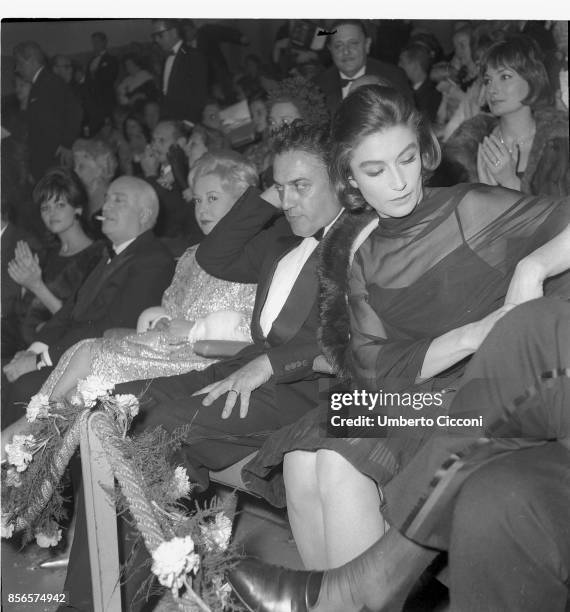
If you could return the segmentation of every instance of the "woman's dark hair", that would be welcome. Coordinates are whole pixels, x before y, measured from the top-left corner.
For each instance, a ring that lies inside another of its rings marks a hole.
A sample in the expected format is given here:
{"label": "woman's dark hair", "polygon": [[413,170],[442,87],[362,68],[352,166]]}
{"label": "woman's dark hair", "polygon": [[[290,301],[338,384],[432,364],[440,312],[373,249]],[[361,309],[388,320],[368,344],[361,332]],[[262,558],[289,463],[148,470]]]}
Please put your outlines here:
{"label": "woman's dark hair", "polygon": [[358,88],[344,100],[333,118],[332,131],[333,148],[329,170],[331,180],[341,203],[348,209],[357,210],[369,207],[359,189],[351,186],[349,181],[351,174],[350,163],[353,151],[366,136],[405,124],[417,134],[421,153],[422,167],[425,178],[439,166],[441,159],[441,151],[439,143],[427,119],[413,105],[409,100],[393,88],[379,85],[367,85]]}
{"label": "woman's dark hair", "polygon": [[32,197],[35,205],[39,206],[44,202],[54,197],[64,197],[73,208],[80,209],[85,209],[88,202],[88,197],[85,189],[80,179],[73,170],[60,167],[49,169],[46,173],[38,182],[33,189]]}
{"label": "woman's dark hair", "polygon": [[77,175],[73,170],[60,167],[56,167],[47,171],[45,175],[40,179],[33,189],[32,196],[34,204],[39,207],[44,202],[52,198],[65,198],[69,204],[75,209],[81,209],[81,214],[78,218],[84,231],[88,226],[87,220],[88,206],[88,196],[83,184]]}
{"label": "woman's dark hair", "polygon": [[324,95],[318,87],[311,80],[298,76],[294,76],[285,79],[274,84],[269,91],[267,105],[269,112],[274,104],[285,102],[290,102],[297,108],[302,118],[303,122],[315,125],[321,127],[328,125],[329,119],[329,115]]}
{"label": "woman's dark hair", "polygon": [[536,42],[531,38],[523,34],[513,34],[490,46],[481,58],[480,67],[481,75],[484,76],[487,67],[498,68],[505,67],[513,70],[528,83],[529,92],[522,103],[533,108],[551,104],[552,100],[552,95],[546,70],[541,58],[541,52]]}
{"label": "woman's dark hair", "polygon": [[133,114],[128,114],[125,118],[123,122],[122,130],[124,138],[128,141],[127,128],[127,121],[134,121],[140,128],[147,142],[150,142],[151,138],[150,130],[148,128],[141,120],[138,116]]}

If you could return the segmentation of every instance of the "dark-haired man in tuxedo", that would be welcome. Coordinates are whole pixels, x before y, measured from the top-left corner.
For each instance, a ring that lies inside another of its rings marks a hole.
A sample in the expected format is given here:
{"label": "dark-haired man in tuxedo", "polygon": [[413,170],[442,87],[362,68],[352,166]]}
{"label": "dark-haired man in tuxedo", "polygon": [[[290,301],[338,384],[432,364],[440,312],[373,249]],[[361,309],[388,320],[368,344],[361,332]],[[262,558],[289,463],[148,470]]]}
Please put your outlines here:
{"label": "dark-haired man in tuxedo", "polygon": [[328,46],[334,64],[314,80],[325,95],[328,107],[332,115],[351,89],[352,81],[364,75],[375,75],[381,78],[383,82],[392,86],[411,98],[411,92],[404,72],[396,66],[374,59],[367,57],[370,50],[371,40],[362,20],[337,20],[329,30],[335,34],[329,36]]}
{"label": "dark-haired man in tuxedo", "polygon": [[119,69],[118,60],[107,51],[108,40],[105,32],[94,32],[91,36],[93,55],[87,62],[85,73],[85,101],[90,135],[94,136],[101,128],[105,119],[111,117],[113,109],[116,103],[115,82],[117,78]]}
{"label": "dark-haired man in tuxedo", "polygon": [[179,29],[179,25],[175,20],[167,19],[153,19],[152,24],[152,38],[166,55],[161,78],[161,86],[163,95],[162,108],[162,116],[167,119],[182,120],[186,119],[196,123],[200,121],[201,113],[207,99],[208,91],[208,76],[207,61],[200,52],[187,46],[183,41]]}
{"label": "dark-haired man in tuxedo", "polygon": [[16,72],[24,79],[32,84],[25,116],[28,127],[28,147],[30,154],[30,168],[34,181],[38,181],[51,166],[72,162],[71,147],[74,140],[79,136],[82,117],[81,105],[67,84],[47,68],[44,54],[38,44],[32,41],[17,44],[13,52]]}
{"label": "dark-haired man in tuxedo", "polygon": [[[160,425],[171,431],[182,425],[192,425],[182,452],[192,479],[203,486],[207,485],[209,469],[222,469],[242,459],[260,447],[269,432],[295,421],[316,405],[319,396],[335,379],[314,371],[313,364],[320,352],[317,342],[318,312],[317,248],[320,237],[342,213],[328,175],[326,161],[330,144],[325,133],[317,128],[295,124],[286,128],[275,140],[274,186],[260,198],[255,189],[249,189],[200,245],[197,257],[201,266],[216,276],[240,282],[257,282],[258,286],[251,327],[254,342],[233,357],[224,359],[203,371],[118,385],[116,393],[135,393],[142,397],[140,412],[133,424],[134,432]],[[79,514],[66,585],[71,594],[71,605],[86,610],[91,603],[87,582],[89,574],[87,549],[81,539],[85,525],[82,510]],[[123,596],[131,603],[139,585],[134,581],[126,583]],[[145,560],[137,559],[136,566],[142,566]],[[120,519],[121,531],[127,525]]]}
{"label": "dark-haired man in tuxedo", "polygon": [[159,303],[174,271],[174,262],[166,248],[153,236],[152,229],[158,216],[158,199],[152,187],[143,180],[132,177],[121,177],[112,182],[108,190],[102,211],[103,217],[102,230],[114,247],[104,256],[79,289],[44,326],[28,349],[15,357],[3,370],[9,382],[3,390],[3,427],[17,419],[22,413],[21,403],[27,402],[39,389],[63,353],[79,340],[101,337],[105,331],[112,328],[135,328],[138,316],[144,309]]}

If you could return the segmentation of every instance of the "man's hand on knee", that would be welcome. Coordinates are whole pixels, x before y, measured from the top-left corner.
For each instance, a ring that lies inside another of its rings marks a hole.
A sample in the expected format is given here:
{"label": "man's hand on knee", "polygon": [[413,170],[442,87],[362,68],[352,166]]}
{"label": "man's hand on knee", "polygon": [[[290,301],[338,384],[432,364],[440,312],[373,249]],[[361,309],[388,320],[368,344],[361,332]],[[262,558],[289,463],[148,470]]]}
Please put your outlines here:
{"label": "man's hand on knee", "polygon": [[223,394],[227,393],[226,401],[221,415],[223,419],[229,418],[239,396],[240,399],[240,418],[245,418],[248,412],[250,396],[253,391],[268,381],[274,373],[268,356],[262,354],[223,380],[210,384],[192,395],[207,394],[201,404],[208,407]]}

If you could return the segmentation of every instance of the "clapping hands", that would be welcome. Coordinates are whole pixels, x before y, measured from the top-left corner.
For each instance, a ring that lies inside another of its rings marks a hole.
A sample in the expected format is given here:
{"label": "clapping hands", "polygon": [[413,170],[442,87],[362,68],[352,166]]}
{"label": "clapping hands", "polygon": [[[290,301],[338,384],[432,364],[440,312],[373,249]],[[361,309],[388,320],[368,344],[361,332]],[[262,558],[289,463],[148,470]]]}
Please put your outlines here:
{"label": "clapping hands", "polygon": [[487,184],[498,185],[509,188],[519,188],[520,182],[516,175],[516,171],[519,154],[518,146],[516,150],[516,155],[511,155],[505,144],[494,134],[490,134],[489,136],[484,138],[478,148],[477,160],[478,174],[479,180]]}
{"label": "clapping hands", "polygon": [[42,281],[42,271],[39,262],[38,256],[32,252],[28,244],[24,241],[19,241],[16,246],[14,258],[8,264],[8,273],[14,282],[33,292]]}

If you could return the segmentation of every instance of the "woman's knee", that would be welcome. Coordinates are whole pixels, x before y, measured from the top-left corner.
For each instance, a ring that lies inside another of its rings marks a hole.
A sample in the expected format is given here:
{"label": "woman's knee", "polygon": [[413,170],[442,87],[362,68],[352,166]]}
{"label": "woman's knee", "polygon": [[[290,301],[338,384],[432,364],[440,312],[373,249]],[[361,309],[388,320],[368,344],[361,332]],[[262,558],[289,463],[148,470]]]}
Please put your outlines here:
{"label": "woman's knee", "polygon": [[356,487],[365,485],[372,481],[366,476],[359,471],[346,459],[340,454],[335,451],[322,449],[316,452],[316,476],[319,495],[323,502],[330,498],[340,495],[346,495],[349,489],[353,492]]}
{"label": "woman's knee", "polygon": [[316,460],[316,453],[304,451],[293,451],[285,454],[283,462],[283,475],[286,492],[288,507],[296,509],[309,503],[313,504],[318,495],[316,472],[315,468]]}

